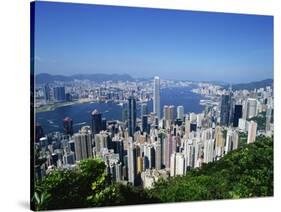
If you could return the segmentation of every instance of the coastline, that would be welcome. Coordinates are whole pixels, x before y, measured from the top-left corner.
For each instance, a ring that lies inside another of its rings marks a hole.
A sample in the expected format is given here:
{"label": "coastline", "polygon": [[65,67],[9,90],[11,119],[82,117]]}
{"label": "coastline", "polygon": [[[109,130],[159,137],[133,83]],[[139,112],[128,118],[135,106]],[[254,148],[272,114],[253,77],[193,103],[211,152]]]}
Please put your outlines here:
{"label": "coastline", "polygon": [[78,100],[69,102],[60,102],[49,104],[43,105],[35,108],[35,113],[47,112],[57,110],[55,109],[59,108],[72,105],[87,103],[92,102],[94,101],[91,99],[82,99]]}

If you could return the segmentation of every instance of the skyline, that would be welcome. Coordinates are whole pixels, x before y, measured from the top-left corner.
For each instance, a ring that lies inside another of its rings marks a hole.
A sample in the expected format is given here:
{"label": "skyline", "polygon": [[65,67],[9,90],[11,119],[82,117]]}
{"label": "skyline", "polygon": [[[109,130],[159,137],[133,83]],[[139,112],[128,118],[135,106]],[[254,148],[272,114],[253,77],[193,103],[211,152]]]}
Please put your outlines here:
{"label": "skyline", "polygon": [[[156,76],[138,77],[134,77],[133,75],[126,73],[85,73],[87,74],[81,73],[73,73],[69,75],[58,74],[42,73],[36,73],[36,76],[48,75],[54,77],[58,77],[56,76],[63,77],[69,77],[86,76],[99,75],[110,76],[117,75],[122,76],[126,75],[134,80],[154,80],[154,77]],[[199,80],[201,79],[196,80],[182,79],[176,79],[162,78],[162,80],[181,81],[198,83],[202,82],[211,83],[225,84],[227,85],[246,84],[264,81],[268,80],[272,80],[273,82],[273,75],[271,79],[270,77],[258,80],[253,80],[249,79],[250,81],[237,82],[233,83],[227,81],[207,80]]]}
{"label": "skyline", "polygon": [[[196,81],[222,81],[230,83],[257,81],[273,77],[273,16],[264,16],[218,13],[142,8],[137,8],[80,4],[53,3],[47,2],[36,2],[35,45],[35,73],[43,73],[69,75],[77,73],[90,74],[94,73],[115,74],[121,74],[126,73],[138,78],[144,78],[158,75],[162,78],[181,79]],[[224,77],[227,73],[228,78]]]}

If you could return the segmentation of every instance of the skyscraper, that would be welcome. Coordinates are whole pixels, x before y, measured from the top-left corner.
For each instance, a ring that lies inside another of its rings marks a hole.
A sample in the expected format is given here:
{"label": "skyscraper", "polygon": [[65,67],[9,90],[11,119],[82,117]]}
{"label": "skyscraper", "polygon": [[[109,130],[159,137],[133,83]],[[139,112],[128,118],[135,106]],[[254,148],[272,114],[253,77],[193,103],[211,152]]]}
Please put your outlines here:
{"label": "skyscraper", "polygon": [[95,147],[96,153],[100,153],[104,148],[109,148],[109,141],[108,134],[104,132],[100,132],[102,133],[95,134],[94,137]]}
{"label": "skyscraper", "polygon": [[107,122],[106,118],[102,118],[101,125],[101,130],[105,131],[107,127]]}
{"label": "skyscraper", "polygon": [[148,116],[147,115],[143,115],[142,118],[142,131],[148,133]]}
{"label": "skyscraper", "polygon": [[66,100],[65,91],[65,87],[61,86],[62,87],[55,87],[53,88],[54,94],[54,98],[56,101],[60,101],[61,102]]}
{"label": "skyscraper", "polygon": [[44,86],[44,98],[46,102],[50,101],[51,99],[51,90],[48,83]]}
{"label": "skyscraper", "polygon": [[142,103],[141,106],[141,117],[145,115],[148,115],[148,108],[146,103]]}
{"label": "skyscraper", "polygon": [[97,134],[101,131],[102,127],[102,114],[97,111],[99,110],[94,110],[91,115],[92,120],[91,121],[92,123],[91,124],[93,137],[96,133]]}
{"label": "skyscraper", "polygon": [[40,140],[40,138],[44,137],[44,132],[42,126],[38,123],[36,123],[35,130],[35,142],[37,142],[37,144]]}
{"label": "skyscraper", "polygon": [[210,140],[205,140],[204,143],[204,163],[206,163],[213,162],[214,158],[214,139],[208,139]]}
{"label": "skyscraper", "polygon": [[254,143],[256,139],[257,123],[253,121],[251,121],[248,127],[248,133],[247,144],[252,143]]}
{"label": "skyscraper", "polygon": [[169,132],[167,136],[167,138],[165,150],[165,166],[166,168],[170,168],[170,161],[171,155],[173,152],[173,141],[171,132]]}
{"label": "skyscraper", "polygon": [[136,101],[134,97],[132,96],[130,96],[128,100],[128,130],[129,136],[132,136],[133,137],[136,127]]}
{"label": "skyscraper", "polygon": [[167,121],[169,118],[169,106],[168,105],[164,105],[163,108],[163,116],[165,121]]}
{"label": "skyscraper", "polygon": [[157,76],[155,76],[154,79],[153,96],[153,111],[159,119],[161,118],[160,103],[160,78]]}
{"label": "skyscraper", "polygon": [[175,106],[174,105],[170,105],[169,108],[169,114],[168,112],[169,116],[169,120],[171,121],[174,121],[175,117],[175,111],[174,113]]}
{"label": "skyscraper", "polygon": [[161,143],[159,142],[158,141],[155,145],[155,169],[160,170],[162,165],[162,161],[161,148]]}
{"label": "skyscraper", "polygon": [[242,117],[242,105],[235,105],[234,113],[233,122],[233,127],[238,127],[240,117],[241,119]]}
{"label": "skyscraper", "polygon": [[173,153],[171,156],[171,160],[170,164],[171,164],[170,170],[170,174],[171,176],[182,175],[185,173],[185,159],[183,154],[181,153]]}
{"label": "skyscraper", "polygon": [[220,158],[221,157],[224,155],[224,139],[222,129],[222,127],[218,126],[215,129],[215,153],[216,157]]}
{"label": "skyscraper", "polygon": [[238,143],[239,137],[237,132],[230,129],[230,130],[227,131],[226,142],[225,150],[225,154],[227,154],[229,152],[238,148]]}
{"label": "skyscraper", "polygon": [[247,101],[247,118],[249,119],[257,115],[257,100],[253,98],[249,98]]}
{"label": "skyscraper", "polygon": [[144,170],[143,165],[144,162],[143,157],[138,156],[137,159],[137,174],[139,174]]}
{"label": "skyscraper", "polygon": [[185,159],[183,154],[181,153],[176,153],[176,170],[175,175],[184,175],[185,173]]}
{"label": "skyscraper", "polygon": [[92,156],[92,140],[91,135],[90,128],[86,126],[84,126],[79,132],[74,134],[75,153],[76,159],[77,161],[82,160],[88,158]]}
{"label": "skyscraper", "polygon": [[64,151],[63,160],[63,164],[73,164],[75,163],[75,159],[73,151],[72,153],[67,147]]}
{"label": "skyscraper", "polygon": [[72,135],[73,133],[73,121],[70,117],[66,117],[63,121],[64,130],[65,134]]}
{"label": "skyscraper", "polygon": [[184,107],[182,106],[177,106],[177,119],[180,119],[182,122],[184,119]]}
{"label": "skyscraper", "polygon": [[228,94],[224,95],[222,95],[221,100],[221,109],[220,113],[221,111],[220,118],[220,124],[223,126],[228,126],[229,124],[230,119],[231,103],[231,96]]}
{"label": "skyscraper", "polygon": [[185,160],[186,164],[185,165],[185,169],[188,170],[194,167],[195,165],[195,144],[194,146],[192,140],[187,140],[187,138],[184,142],[184,148]]}
{"label": "skyscraper", "polygon": [[136,149],[134,148],[134,144],[132,138],[133,137],[129,137],[127,153],[128,155],[128,181],[134,185],[135,184],[136,172]]}
{"label": "skyscraper", "polygon": [[187,116],[185,119],[185,136],[187,140],[189,138],[190,130],[190,119],[189,121]]}
{"label": "skyscraper", "polygon": [[155,150],[153,146],[154,145],[149,144],[145,144],[144,147],[144,161],[145,159],[144,163],[145,165],[144,167],[145,169],[150,168],[150,169],[155,168]]}
{"label": "skyscraper", "polygon": [[170,175],[171,177],[175,176],[176,164],[176,153],[172,153],[174,154],[171,154],[170,159]]}
{"label": "skyscraper", "polygon": [[165,122],[166,125],[168,126],[173,122],[175,117],[174,116],[174,107],[175,109],[174,105],[168,105],[170,106],[164,105],[163,110],[163,115]]}
{"label": "skyscraper", "polygon": [[120,137],[116,136],[112,138],[112,147],[114,151],[114,153],[119,154],[119,160],[123,163],[124,150],[123,139]]}
{"label": "skyscraper", "polygon": [[271,107],[268,107],[266,111],[266,132],[270,131],[270,123],[272,122],[273,110]]}

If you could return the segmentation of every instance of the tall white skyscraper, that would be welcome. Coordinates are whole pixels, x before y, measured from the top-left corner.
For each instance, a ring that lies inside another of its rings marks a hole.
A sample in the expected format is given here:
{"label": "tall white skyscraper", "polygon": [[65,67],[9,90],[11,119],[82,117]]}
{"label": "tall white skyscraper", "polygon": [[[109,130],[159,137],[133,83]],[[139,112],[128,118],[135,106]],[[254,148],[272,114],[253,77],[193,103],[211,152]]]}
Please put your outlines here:
{"label": "tall white skyscraper", "polygon": [[161,168],[162,161],[161,156],[161,146],[160,142],[157,142],[154,147],[155,149],[155,169],[160,170]]}
{"label": "tall white skyscraper", "polygon": [[251,118],[257,115],[257,100],[252,98],[249,98],[247,101],[247,118]]}
{"label": "tall white skyscraper", "polygon": [[247,144],[252,143],[254,143],[256,139],[257,123],[253,121],[251,121],[248,128],[248,133]]}
{"label": "tall white skyscraper", "polygon": [[185,173],[185,162],[184,155],[181,153],[176,153],[176,168],[175,175],[184,175]]}
{"label": "tall white skyscraper", "polygon": [[134,185],[135,181],[136,164],[135,151],[134,144],[132,138],[133,137],[129,137],[128,146],[128,150],[127,148],[128,154],[127,152],[128,156],[128,181]]}
{"label": "tall white skyscraper", "polygon": [[179,119],[183,121],[184,119],[184,107],[182,106],[177,106],[177,119]]}
{"label": "tall white skyscraper", "polygon": [[225,153],[226,155],[229,152],[238,148],[238,145],[239,137],[237,132],[230,129],[227,132],[226,138]]}
{"label": "tall white skyscraper", "polygon": [[184,175],[185,173],[185,159],[183,154],[181,153],[174,153],[171,155],[171,159],[170,166],[171,164],[170,171],[170,176],[172,177],[178,175]]}
{"label": "tall white skyscraper", "polygon": [[215,154],[214,147],[214,139],[208,139],[210,140],[205,140],[204,143],[204,163],[206,163],[213,162],[214,158],[214,152]]}
{"label": "tall white skyscraper", "polygon": [[173,153],[170,158],[170,175],[171,177],[175,176],[176,162],[176,155],[177,154]]}
{"label": "tall white skyscraper", "polygon": [[153,111],[156,115],[157,117],[158,115],[158,119],[162,118],[160,116],[161,113],[160,108],[160,78],[157,76],[155,76],[154,79],[153,96]]}
{"label": "tall white skyscraper", "polygon": [[192,139],[188,140],[186,139],[184,142],[184,148],[185,160],[186,164],[185,167],[186,169],[190,169],[194,167],[195,159],[195,146],[193,144]]}

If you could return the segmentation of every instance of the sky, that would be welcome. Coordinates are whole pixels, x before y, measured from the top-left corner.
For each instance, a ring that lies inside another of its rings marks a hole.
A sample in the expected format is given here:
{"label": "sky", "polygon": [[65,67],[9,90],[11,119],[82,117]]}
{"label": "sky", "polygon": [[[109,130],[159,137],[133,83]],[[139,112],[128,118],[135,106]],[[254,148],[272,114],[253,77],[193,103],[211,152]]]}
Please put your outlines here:
{"label": "sky", "polygon": [[136,78],[152,77],[157,75],[164,79],[207,81],[220,81],[234,83],[240,83],[273,78],[273,16],[267,16],[232,14],[158,9],[106,6],[86,4],[58,3],[50,2],[36,2],[35,11],[35,47],[34,51],[35,57],[35,73],[59,74],[63,75],[101,73],[111,74],[116,73],[122,74],[126,73]]}

